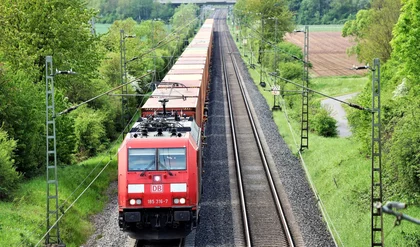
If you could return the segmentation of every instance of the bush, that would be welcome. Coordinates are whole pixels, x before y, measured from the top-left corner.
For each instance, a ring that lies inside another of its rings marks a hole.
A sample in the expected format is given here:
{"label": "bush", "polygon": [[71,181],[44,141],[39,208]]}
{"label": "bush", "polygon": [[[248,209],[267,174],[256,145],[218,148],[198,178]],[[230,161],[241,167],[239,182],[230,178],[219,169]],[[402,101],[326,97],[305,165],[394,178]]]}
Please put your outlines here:
{"label": "bush", "polygon": [[411,202],[419,203],[420,187],[420,133],[418,130],[418,116],[420,112],[419,108],[420,104],[420,100],[412,99],[408,101],[412,104],[401,108],[403,112],[400,116],[394,115],[393,121],[388,124],[388,126],[392,124],[393,132],[386,134],[384,144],[384,166],[387,172],[384,177],[389,178],[389,186],[392,191],[392,193],[397,195],[406,194],[407,199]]}
{"label": "bush", "polygon": [[322,108],[315,114],[315,115],[312,121],[311,120],[311,125],[312,129],[320,135],[326,137],[336,137],[337,135],[337,131],[336,127],[337,121],[329,115],[328,111]]}
{"label": "bush", "polygon": [[16,147],[16,141],[12,139],[9,139],[7,134],[4,130],[0,128],[0,199],[3,199],[9,197],[11,192],[17,187],[20,175],[15,169],[13,157],[13,151]]}
{"label": "bush", "polygon": [[76,142],[75,146],[76,150],[75,149],[78,160],[83,160],[89,157],[94,155],[103,150],[108,142],[106,135],[104,124],[104,119],[108,118],[102,111],[98,110],[94,110],[87,107],[82,107],[77,110],[75,121],[75,136]]}
{"label": "bush", "polygon": [[18,71],[8,70],[0,75],[0,126],[9,135],[7,136],[16,141],[16,147],[14,150],[14,165],[17,171],[26,177],[32,177],[37,175],[45,161],[45,94],[41,93],[46,84],[34,84],[23,71]]}

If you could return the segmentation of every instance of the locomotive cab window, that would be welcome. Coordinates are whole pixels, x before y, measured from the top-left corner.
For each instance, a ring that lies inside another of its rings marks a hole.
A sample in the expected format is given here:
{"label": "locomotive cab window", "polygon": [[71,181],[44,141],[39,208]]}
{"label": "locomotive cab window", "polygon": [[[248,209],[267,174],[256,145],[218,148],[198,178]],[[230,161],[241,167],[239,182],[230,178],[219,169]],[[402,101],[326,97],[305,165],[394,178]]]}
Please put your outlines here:
{"label": "locomotive cab window", "polygon": [[156,166],[156,149],[129,149],[128,152],[128,170],[133,171],[155,170]]}
{"label": "locomotive cab window", "polygon": [[186,149],[184,148],[160,148],[162,149],[158,149],[158,156],[159,160],[158,165],[158,170],[185,170],[186,168]]}

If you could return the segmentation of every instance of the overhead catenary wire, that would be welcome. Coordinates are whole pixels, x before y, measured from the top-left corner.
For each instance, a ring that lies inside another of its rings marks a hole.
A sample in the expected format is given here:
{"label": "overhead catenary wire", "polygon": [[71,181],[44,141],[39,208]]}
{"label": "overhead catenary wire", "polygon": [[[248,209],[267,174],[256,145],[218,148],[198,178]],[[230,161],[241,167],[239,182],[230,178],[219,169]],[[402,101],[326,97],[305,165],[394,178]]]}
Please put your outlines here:
{"label": "overhead catenary wire", "polygon": [[353,108],[370,112],[372,112],[372,110],[368,108],[362,106],[349,102],[344,101],[334,97],[328,95],[312,89],[308,87],[306,87],[302,85],[285,78],[281,77],[278,78],[294,85],[302,88],[311,92],[316,93],[323,96],[334,100],[347,105]]}
{"label": "overhead catenary wire", "polygon": [[[41,242],[50,232],[57,224],[65,214],[68,210],[70,210],[73,206],[87,190],[96,180],[108,166],[111,163],[112,159],[111,159],[98,174],[91,182],[73,202],[66,208],[59,217],[54,223],[47,231],[37,243],[35,246],[39,246],[39,245]],[[116,155],[115,153],[114,158]]]}
{"label": "overhead catenary wire", "polygon": [[68,113],[76,109],[81,106],[90,102],[96,99],[105,95],[108,95],[109,93],[118,89],[133,82],[137,81],[151,74],[153,72],[150,72],[137,78],[133,80],[126,83],[120,85],[101,94],[94,97],[79,104],[66,109],[58,114],[59,115],[67,114]]}
{"label": "overhead catenary wire", "polygon": [[[110,154],[112,147],[121,139],[119,138],[123,138],[123,134],[124,132],[122,131],[116,140],[112,143],[111,144],[109,149],[104,153],[105,157],[101,159],[91,171],[85,177],[73,191],[64,201],[60,207],[59,208],[61,213],[63,214],[69,210],[69,208],[63,211],[63,207],[87,180],[92,174],[103,162],[107,157],[108,154]],[[143,103],[144,99],[145,98],[143,98],[141,103],[137,105],[136,110],[129,122],[125,127],[124,130],[125,131],[132,121],[138,112],[139,110],[139,106]],[[51,229],[47,229],[47,232],[40,241],[45,238],[45,237],[52,229],[58,222],[63,217],[59,217],[59,219],[49,228]],[[33,232],[32,234],[24,238],[21,243],[30,237],[35,233]],[[112,159],[106,164],[107,167],[112,160]],[[88,185],[89,188],[92,183],[92,182]],[[103,169],[99,172],[102,173],[104,169]],[[100,175],[96,176],[94,180],[96,180],[96,178]],[[118,87],[113,89],[115,90],[119,88]],[[82,192],[83,193],[85,192],[87,188]],[[75,203],[74,202],[70,204],[72,205],[71,206]],[[77,199],[81,196],[79,195]],[[41,227],[41,224],[38,226]],[[117,154],[116,152],[114,156]],[[47,219],[49,219],[49,215]],[[101,96],[103,95],[102,93]],[[99,97],[94,97],[97,98]]]}
{"label": "overhead catenary wire", "polygon": [[[170,39],[166,41],[164,40],[171,35],[171,34],[167,36],[166,35],[165,39],[161,40],[153,47],[145,52],[140,54],[137,58],[138,59],[139,59],[149,54],[154,51],[158,48],[169,43],[179,37],[177,36],[175,36]],[[181,30],[185,28],[189,25],[193,23],[198,18],[194,18],[193,20],[188,23],[183,27],[179,30]]]}

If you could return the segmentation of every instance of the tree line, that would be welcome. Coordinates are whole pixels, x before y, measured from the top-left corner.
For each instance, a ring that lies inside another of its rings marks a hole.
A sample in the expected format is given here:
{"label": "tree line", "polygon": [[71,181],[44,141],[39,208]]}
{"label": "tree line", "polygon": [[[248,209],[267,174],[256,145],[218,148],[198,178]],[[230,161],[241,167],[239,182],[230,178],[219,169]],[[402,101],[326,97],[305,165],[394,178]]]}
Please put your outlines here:
{"label": "tree line", "polygon": [[[199,9],[196,5],[182,5],[175,9],[169,21],[170,29],[167,22],[150,20],[139,23],[131,18],[115,21],[107,34],[99,36],[92,33],[90,20],[99,14],[96,10],[88,7],[84,0],[58,0],[54,1],[32,0],[4,0],[0,5],[0,112],[0,199],[10,198],[21,181],[43,174],[45,170],[46,149],[45,112],[45,57],[49,55],[53,56],[53,68],[60,70],[72,70],[78,73],[74,75],[55,75],[55,109],[57,113],[94,97],[121,84],[120,55],[120,30],[124,29],[126,34],[136,35],[135,39],[126,39],[127,60],[138,56],[138,59],[127,64],[129,78],[143,77],[129,88],[129,92],[145,94],[150,87],[150,82],[158,80],[168,69],[167,65],[180,54],[188,39],[192,37],[199,21],[196,17]],[[71,165],[102,152],[118,137],[124,127],[121,122],[121,97],[101,97],[67,114],[56,117],[57,154],[59,166]],[[142,98],[131,98],[129,113],[133,115]],[[156,68],[156,77],[149,76],[141,77]]]}
{"label": "tree line", "polygon": [[88,0],[88,6],[93,8],[99,10],[98,21],[102,23],[111,23],[117,20],[131,18],[136,21],[141,22],[139,21],[159,18],[166,21],[170,19],[174,12],[175,7],[170,4],[160,4],[152,0]]}
{"label": "tree line", "polygon": [[370,0],[289,0],[289,8],[294,14],[294,18],[297,24],[305,25],[320,24],[342,24],[348,20],[354,19],[355,15],[359,10],[369,8],[370,4]]}
{"label": "tree line", "polygon": [[[349,49],[349,54],[356,54],[360,61],[371,64],[374,58],[380,58],[381,64],[381,93],[383,157],[385,192],[385,200],[402,200],[410,204],[419,204],[420,186],[420,133],[418,125],[420,121],[420,100],[418,96],[420,91],[420,59],[418,52],[420,45],[420,32],[418,28],[420,24],[420,2],[416,0],[373,0],[369,9],[358,11],[356,19],[346,23],[343,30],[343,36],[349,36],[354,38],[357,44]],[[371,117],[369,113],[352,110],[349,116],[349,120],[358,139],[364,143],[363,153],[370,154],[370,134]],[[368,107],[372,105],[371,101],[372,89],[369,81],[364,90],[357,98],[357,103]]]}

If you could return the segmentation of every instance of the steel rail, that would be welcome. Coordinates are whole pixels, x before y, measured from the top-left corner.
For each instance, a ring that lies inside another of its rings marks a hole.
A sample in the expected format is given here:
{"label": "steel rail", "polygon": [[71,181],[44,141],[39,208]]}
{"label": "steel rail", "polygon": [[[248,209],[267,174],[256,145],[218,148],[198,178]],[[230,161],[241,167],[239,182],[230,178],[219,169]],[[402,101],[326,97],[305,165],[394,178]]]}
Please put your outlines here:
{"label": "steel rail", "polygon": [[[221,37],[219,36],[219,48],[221,62],[222,72],[223,81],[225,82],[226,92],[228,106],[230,123],[231,126],[232,138],[234,149],[235,162],[236,166],[240,198],[242,213],[243,217],[244,231],[246,246],[252,246],[251,241],[251,237],[250,230],[247,213],[245,201],[245,197],[243,187],[242,177],[239,158],[238,146],[235,127],[235,123],[233,115],[233,110],[232,105],[229,85],[227,71],[225,62],[222,51],[222,42],[220,41]],[[219,29],[221,25],[219,20],[217,24]],[[222,33],[224,32],[219,32]]]}
{"label": "steel rail", "polygon": [[[245,91],[244,81],[240,75],[239,71],[239,67],[233,53],[228,47],[233,45],[231,45],[229,40],[224,33],[224,37],[226,41],[230,57],[234,66],[235,74],[238,80],[240,89],[242,94],[248,115],[249,120],[250,120],[255,138],[258,146],[259,152],[263,162],[263,164],[269,184],[276,206],[277,211],[286,235],[286,239],[290,247],[291,246],[295,246],[291,233],[287,223],[284,211],[283,211],[279,196],[275,185],[272,176],[267,160],[266,155],[262,146],[260,138],[255,124],[254,117],[251,111]],[[229,98],[229,110],[231,118],[232,118],[231,109],[231,104]],[[240,170],[239,159],[237,161],[237,169]],[[235,159],[237,152],[237,147],[235,147]],[[226,82],[226,86],[228,90],[228,83]],[[226,94],[230,95],[229,90]],[[241,193],[243,193],[242,188],[241,189]],[[222,56],[222,62],[224,59]],[[234,129],[234,126],[230,128]],[[233,134],[235,130],[232,130]],[[230,122],[234,122],[233,120]],[[242,184],[242,180],[240,183]],[[230,96],[227,97],[230,98]]]}

